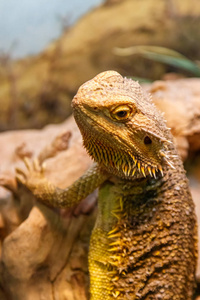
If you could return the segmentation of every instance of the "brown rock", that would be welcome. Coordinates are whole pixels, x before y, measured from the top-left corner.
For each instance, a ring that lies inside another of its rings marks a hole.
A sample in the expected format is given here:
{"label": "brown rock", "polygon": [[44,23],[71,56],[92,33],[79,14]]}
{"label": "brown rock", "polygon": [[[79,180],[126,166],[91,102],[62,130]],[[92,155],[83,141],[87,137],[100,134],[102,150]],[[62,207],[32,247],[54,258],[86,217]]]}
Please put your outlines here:
{"label": "brown rock", "polygon": [[157,107],[163,112],[172,133],[175,138],[180,154],[184,160],[186,159],[188,154],[188,150],[195,152],[199,151],[200,147],[200,80],[197,78],[193,78],[189,79],[181,79],[165,81],[156,81],[146,89],[152,94],[153,100]]}
{"label": "brown rock", "polygon": [[[86,291],[88,286],[87,265],[87,257],[90,234],[95,215],[94,206],[91,201],[80,204],[80,208],[76,208],[76,213],[79,217],[73,217],[73,210],[69,210],[65,212],[48,208],[38,203],[32,208],[34,198],[21,185],[14,193],[12,198],[8,201],[8,192],[2,190],[0,205],[3,220],[6,220],[6,224],[2,223],[4,227],[5,234],[1,236],[2,242],[2,252],[0,278],[0,283],[9,299],[17,300],[54,299],[65,299],[70,294],[73,299],[86,299]],[[40,131],[35,130],[5,133],[0,136],[0,142],[8,147],[8,152],[3,148],[0,149],[0,155],[2,175],[0,181],[9,188],[9,184],[13,193],[13,187],[11,183],[14,175],[14,168],[18,165],[22,166],[21,157],[18,153],[19,145],[26,145],[27,149],[31,149],[33,157],[39,156],[44,158],[44,149],[48,150],[47,161],[46,174],[52,182],[61,187],[65,187],[75,181],[89,166],[91,162],[81,145],[82,144],[81,137],[73,119],[71,118],[62,124],[55,126],[48,126]],[[66,147],[66,135],[61,132],[72,131],[73,135],[69,141],[70,145],[68,151],[63,151]],[[3,175],[7,169],[12,170],[10,177]],[[87,216],[81,214],[89,211],[94,212]],[[15,226],[12,225],[13,219],[16,219]],[[64,135],[64,147],[61,141]],[[79,298],[80,292],[85,297]],[[13,216],[10,220],[11,214],[11,210]],[[13,194],[10,192],[9,197]]]}

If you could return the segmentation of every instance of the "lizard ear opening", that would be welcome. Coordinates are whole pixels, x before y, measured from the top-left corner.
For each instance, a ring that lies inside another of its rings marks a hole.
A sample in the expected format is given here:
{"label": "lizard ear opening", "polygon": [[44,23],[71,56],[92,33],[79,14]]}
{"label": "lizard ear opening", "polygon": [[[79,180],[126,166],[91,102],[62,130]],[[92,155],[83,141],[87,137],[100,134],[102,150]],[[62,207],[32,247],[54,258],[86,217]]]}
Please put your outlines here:
{"label": "lizard ear opening", "polygon": [[148,137],[150,136],[145,136],[144,140],[144,144],[147,145],[151,144],[152,142],[152,140]]}

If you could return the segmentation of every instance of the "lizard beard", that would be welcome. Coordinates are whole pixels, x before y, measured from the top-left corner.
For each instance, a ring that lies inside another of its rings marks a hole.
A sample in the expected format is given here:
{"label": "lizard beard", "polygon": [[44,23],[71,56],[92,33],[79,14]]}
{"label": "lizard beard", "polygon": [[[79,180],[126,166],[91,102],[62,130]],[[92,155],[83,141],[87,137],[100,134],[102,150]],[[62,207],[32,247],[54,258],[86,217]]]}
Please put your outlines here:
{"label": "lizard beard", "polygon": [[148,174],[152,177],[156,177],[156,172],[159,170],[162,175],[163,175],[162,167],[159,164],[158,166],[150,164],[145,164],[137,157],[127,150],[121,149],[118,147],[115,148],[111,146],[106,144],[104,140],[102,143],[100,139],[92,138],[89,139],[87,135],[87,137],[84,141],[84,146],[91,157],[101,166],[106,169],[109,173],[114,174],[122,178],[126,177],[133,178],[137,178],[146,177]]}

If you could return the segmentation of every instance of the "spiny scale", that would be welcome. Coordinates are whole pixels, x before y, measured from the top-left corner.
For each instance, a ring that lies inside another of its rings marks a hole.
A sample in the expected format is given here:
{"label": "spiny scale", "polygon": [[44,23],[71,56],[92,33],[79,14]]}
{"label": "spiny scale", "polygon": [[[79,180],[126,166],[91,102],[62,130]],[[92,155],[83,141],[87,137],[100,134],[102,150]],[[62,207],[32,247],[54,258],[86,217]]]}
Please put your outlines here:
{"label": "spiny scale", "polygon": [[164,174],[161,166],[159,164],[158,168],[162,176],[164,176]]}
{"label": "spiny scale", "polygon": [[[110,235],[109,238],[112,236],[112,239],[116,239],[115,241],[110,243],[109,245],[109,249],[108,250],[110,254],[109,257],[110,265],[118,269],[122,257],[121,250],[122,247],[120,239],[121,237],[121,233],[118,232],[118,234],[112,235]],[[112,274],[114,275],[111,275],[111,273],[109,273],[111,277],[111,282],[113,283],[117,283],[120,279],[121,275],[120,277],[119,271],[116,272]],[[117,291],[114,285],[113,285],[111,289],[111,294],[116,298],[118,298],[120,296],[120,292],[118,289]],[[117,228],[113,229],[116,230]]]}
{"label": "spiny scale", "polygon": [[134,176],[136,171],[136,168],[134,168],[132,172],[132,176]]}
{"label": "spiny scale", "polygon": [[152,168],[152,172],[155,179],[156,179],[156,172],[155,168]]}
{"label": "spiny scale", "polygon": [[111,235],[117,232],[118,230],[119,229],[115,227],[115,228],[108,232],[108,235]]}
{"label": "spiny scale", "polygon": [[146,175],[144,167],[142,165],[141,170],[141,171],[144,177],[146,177]]}
{"label": "spiny scale", "polygon": [[149,165],[147,168],[149,173],[152,178],[153,175],[151,169],[151,167]]}

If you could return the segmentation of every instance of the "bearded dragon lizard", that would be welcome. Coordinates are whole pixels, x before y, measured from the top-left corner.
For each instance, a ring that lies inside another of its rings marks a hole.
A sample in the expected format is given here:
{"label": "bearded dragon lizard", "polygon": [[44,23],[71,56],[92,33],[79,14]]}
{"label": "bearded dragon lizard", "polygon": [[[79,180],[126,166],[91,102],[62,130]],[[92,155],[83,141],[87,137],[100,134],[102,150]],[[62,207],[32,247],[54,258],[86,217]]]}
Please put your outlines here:
{"label": "bearded dragon lizard", "polygon": [[156,108],[152,102],[150,96],[145,93],[137,82],[123,77],[115,71],[108,71],[100,74],[80,87],[72,102],[74,116],[83,137],[83,143],[89,155],[94,159],[95,163],[84,175],[68,188],[63,190],[52,185],[45,177],[42,169],[37,162],[33,163],[26,159],[26,171],[17,170],[17,178],[30,189],[37,198],[45,204],[57,207],[69,207],[77,203],[99,186],[99,209],[95,227],[91,237],[89,259],[90,283],[90,300],[131,299],[159,299],[188,300],[192,299],[195,283],[195,271],[197,256],[197,242],[196,221],[194,206],[188,186],[188,182],[180,159],[173,143],[173,139],[160,112]]}

